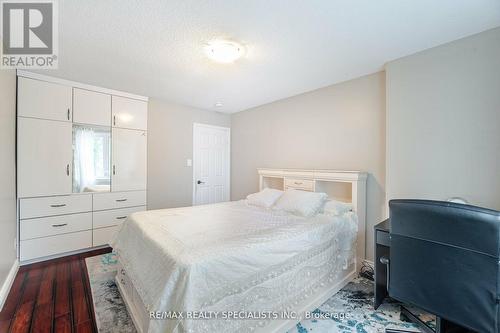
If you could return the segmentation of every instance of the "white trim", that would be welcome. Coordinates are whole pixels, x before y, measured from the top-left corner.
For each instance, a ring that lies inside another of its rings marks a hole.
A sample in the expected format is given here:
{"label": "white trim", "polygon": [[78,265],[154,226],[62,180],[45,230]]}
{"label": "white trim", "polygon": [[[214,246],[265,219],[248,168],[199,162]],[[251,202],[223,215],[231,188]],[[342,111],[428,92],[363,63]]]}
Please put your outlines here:
{"label": "white trim", "polygon": [[227,178],[226,182],[228,187],[227,192],[228,190],[228,199],[231,200],[231,131],[230,127],[219,126],[193,122],[192,139],[193,154],[192,157],[192,204],[194,207],[196,200],[196,177],[195,172],[196,158],[197,158],[196,154],[196,150],[195,143],[196,143],[195,136],[195,128],[202,127],[227,131],[228,138],[227,169]]}
{"label": "white trim", "polygon": [[118,96],[139,100],[148,102],[149,98],[148,97],[125,92],[91,85],[59,78],[54,77],[31,72],[23,70],[17,70],[17,76],[53,83],[59,84],[76,88],[108,94]]}
{"label": "white trim", "polygon": [[13,264],[2,286],[0,290],[0,311],[2,311],[3,307],[8,296],[13,283],[18,271],[19,267],[19,261],[16,259]]}
{"label": "white trim", "polygon": [[258,174],[273,177],[284,177],[288,176],[314,179],[321,180],[340,181],[349,182],[359,180],[366,180],[367,176],[366,172],[356,171],[331,170],[317,169],[319,170],[302,169],[280,169],[258,168]]}
{"label": "white trim", "polygon": [[[60,258],[77,254],[88,252],[105,248],[109,247],[109,245],[105,244],[106,245],[102,245],[84,248],[72,251],[67,252],[59,253],[52,255],[41,257],[40,257],[33,259],[21,261],[18,265],[23,266],[35,263],[51,260]],[[87,231],[92,231],[92,229],[88,229],[90,230],[84,230]],[[98,229],[93,229],[96,230]],[[45,238],[47,237],[42,237]]]}

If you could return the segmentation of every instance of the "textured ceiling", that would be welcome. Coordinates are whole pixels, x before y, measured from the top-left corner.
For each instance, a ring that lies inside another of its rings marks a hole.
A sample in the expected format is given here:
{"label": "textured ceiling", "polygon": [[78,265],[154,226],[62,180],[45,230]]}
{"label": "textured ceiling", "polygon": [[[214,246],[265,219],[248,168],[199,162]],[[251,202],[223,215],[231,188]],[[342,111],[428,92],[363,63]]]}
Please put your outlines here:
{"label": "textured ceiling", "polygon": [[[153,97],[161,98],[182,104],[225,112],[235,112],[381,70],[385,62],[500,25],[500,0],[494,0],[290,0],[221,0],[217,1],[187,0],[60,0],[59,5],[59,69],[47,74]],[[230,65],[212,63],[203,53],[204,42],[221,37],[230,38],[245,44],[249,50],[245,57]],[[224,107],[214,108],[215,102],[222,102]]]}

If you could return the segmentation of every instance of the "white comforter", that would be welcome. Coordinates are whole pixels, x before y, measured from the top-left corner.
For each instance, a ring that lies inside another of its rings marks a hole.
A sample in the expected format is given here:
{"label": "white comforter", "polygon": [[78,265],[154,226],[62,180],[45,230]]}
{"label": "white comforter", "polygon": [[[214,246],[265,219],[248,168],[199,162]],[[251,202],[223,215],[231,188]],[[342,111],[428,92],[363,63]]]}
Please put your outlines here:
{"label": "white comforter", "polygon": [[[320,283],[334,278],[335,272],[344,268],[353,260],[357,225],[355,215],[351,213],[341,216],[328,216],[321,214],[307,219],[280,212],[273,212],[249,206],[243,201],[211,205],[141,212],[133,214],[126,221],[112,244],[148,311],[274,311],[291,310],[299,297],[313,293]],[[149,332],[246,331],[254,330],[253,325],[263,325],[254,321],[205,321],[185,320],[152,320]]]}

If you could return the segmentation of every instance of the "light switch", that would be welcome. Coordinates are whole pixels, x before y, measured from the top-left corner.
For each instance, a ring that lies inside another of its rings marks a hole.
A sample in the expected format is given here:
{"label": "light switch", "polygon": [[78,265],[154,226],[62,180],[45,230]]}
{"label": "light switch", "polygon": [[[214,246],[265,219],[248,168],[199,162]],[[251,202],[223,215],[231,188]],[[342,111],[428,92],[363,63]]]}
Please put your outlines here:
{"label": "light switch", "polygon": [[192,167],[192,159],[187,159],[186,162],[186,166],[188,167]]}

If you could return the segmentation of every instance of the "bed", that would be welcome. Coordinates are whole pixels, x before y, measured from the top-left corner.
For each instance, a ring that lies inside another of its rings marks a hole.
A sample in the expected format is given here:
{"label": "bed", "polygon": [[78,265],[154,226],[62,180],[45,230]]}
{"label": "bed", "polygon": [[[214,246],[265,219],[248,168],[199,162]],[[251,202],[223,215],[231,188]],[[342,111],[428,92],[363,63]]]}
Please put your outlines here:
{"label": "bed", "polygon": [[[320,214],[307,218],[248,205],[245,200],[209,205],[133,213],[122,227],[112,245],[118,256],[120,268],[115,280],[139,332],[256,332],[285,331],[300,320],[299,316],[314,309],[355,277],[357,269],[357,245],[362,230],[356,210],[338,215]],[[269,185],[261,179],[261,188]]]}

